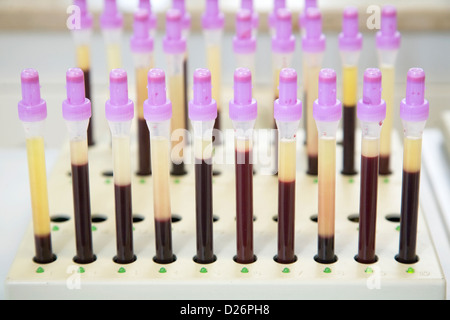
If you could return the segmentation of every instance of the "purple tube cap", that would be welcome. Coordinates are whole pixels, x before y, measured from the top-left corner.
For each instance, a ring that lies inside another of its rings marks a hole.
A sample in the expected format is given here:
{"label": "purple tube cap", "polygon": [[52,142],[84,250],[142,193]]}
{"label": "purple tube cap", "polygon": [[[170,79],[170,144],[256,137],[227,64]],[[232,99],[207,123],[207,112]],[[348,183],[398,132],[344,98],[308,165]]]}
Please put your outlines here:
{"label": "purple tube cap", "polygon": [[80,16],[80,29],[83,30],[87,29],[91,29],[93,25],[93,19],[92,15],[88,12],[86,0],[74,0],[74,5],[78,7],[80,11],[79,10]]}
{"label": "purple tube cap", "polygon": [[31,68],[29,69],[24,69],[21,74],[22,100],[18,104],[18,112],[20,120],[26,122],[36,122],[41,121],[46,119],[47,115],[47,108],[45,100],[41,99],[40,92],[39,74],[38,74],[37,70]]}
{"label": "purple tube cap", "polygon": [[219,7],[218,0],[206,0],[206,9],[203,15],[202,14],[201,22],[203,29],[207,30],[222,29],[224,26],[225,22],[225,18],[224,13],[220,12]]}
{"label": "purple tube cap", "polygon": [[166,34],[163,40],[163,48],[165,53],[174,54],[178,54],[186,52],[187,46],[186,39],[182,35],[182,16],[181,12],[177,9],[169,9],[166,14]]}
{"label": "purple tube cap", "polygon": [[380,70],[375,68],[370,68],[365,70],[364,76],[363,87],[363,98],[358,101],[357,106],[357,116],[360,121],[367,122],[383,122],[386,117],[386,105],[385,101],[381,99],[381,92],[382,88],[381,85],[382,75]]}
{"label": "purple tube cap", "polygon": [[276,16],[275,27],[276,29],[275,34],[272,38],[272,51],[279,53],[293,53],[295,50],[296,41],[295,37],[292,33],[292,14],[290,10],[285,8],[281,8],[276,11]]}
{"label": "purple tube cap", "polygon": [[151,69],[148,73],[148,87],[149,97],[144,103],[144,117],[147,121],[152,122],[160,122],[169,120],[172,116],[172,105],[171,101],[167,99],[166,87],[165,78],[165,74],[163,70],[155,68],[156,69]]}
{"label": "purple tube cap", "polygon": [[315,7],[309,7],[306,11],[304,22],[305,33],[302,39],[302,49],[307,52],[316,53],[325,51],[326,47],[326,38],[322,31],[322,17],[321,13],[319,9]]}
{"label": "purple tube cap", "polygon": [[106,102],[105,107],[105,112],[107,120],[113,122],[123,122],[132,120],[134,116],[134,103],[128,97],[127,74],[125,70],[121,69],[113,69],[110,73],[110,99]]}
{"label": "purple tube cap", "polygon": [[337,122],[341,119],[342,113],[342,104],[336,97],[336,72],[332,69],[322,69],[319,74],[318,99],[314,102],[313,107],[313,116],[316,121],[331,122]]}
{"label": "purple tube cap", "polygon": [[113,29],[122,28],[123,24],[123,17],[122,15],[117,8],[116,0],[105,0],[104,3],[104,10],[100,17],[100,25],[102,29]]}
{"label": "purple tube cap", "polygon": [[145,9],[140,9],[134,13],[134,32],[130,40],[131,51],[135,53],[145,53],[153,51],[154,46],[154,42],[152,38],[149,34],[148,27],[149,12]]}
{"label": "purple tube cap", "polygon": [[397,9],[393,6],[385,6],[382,8],[381,19],[381,26],[380,31],[377,32],[376,37],[376,45],[378,49],[385,50],[394,50],[399,49],[401,41],[401,35],[397,28]]}
{"label": "purple tube cap", "polygon": [[408,71],[407,76],[406,97],[401,101],[400,108],[400,116],[402,120],[407,121],[415,122],[422,121],[426,121],[429,117],[429,102],[424,98],[425,84],[425,73],[423,69],[419,68],[412,68]]}
{"label": "purple tube cap", "polygon": [[301,101],[297,97],[297,73],[294,69],[290,68],[286,68],[281,70],[279,77],[279,98],[274,103],[274,117],[277,121],[286,122],[291,122],[300,120],[302,115],[302,105]]}
{"label": "purple tube cap", "polygon": [[254,121],[257,117],[257,102],[252,96],[252,78],[251,71],[246,68],[236,68],[234,75],[234,99],[231,100],[229,104],[229,116],[232,121]]}
{"label": "purple tube cap", "polygon": [[248,54],[256,52],[256,39],[253,35],[252,30],[252,15],[250,10],[246,9],[242,9],[237,12],[236,18],[236,34],[233,38],[233,51],[238,54]]}
{"label": "purple tube cap", "polygon": [[358,11],[356,7],[348,7],[344,9],[342,25],[342,31],[339,35],[339,46],[340,50],[345,51],[358,51],[362,49],[363,37],[358,28]]}
{"label": "purple tube cap", "polygon": [[91,104],[90,100],[85,97],[85,86],[84,75],[83,71],[79,68],[70,68],[66,73],[66,79],[67,99],[63,101],[62,105],[62,109],[63,117],[66,121],[81,121],[89,119],[91,116]]}
{"label": "purple tube cap", "polygon": [[194,99],[189,102],[189,118],[193,121],[211,121],[217,119],[217,105],[216,100],[212,99],[211,84],[211,72],[207,69],[196,69],[194,73],[194,85],[193,83],[194,91]]}

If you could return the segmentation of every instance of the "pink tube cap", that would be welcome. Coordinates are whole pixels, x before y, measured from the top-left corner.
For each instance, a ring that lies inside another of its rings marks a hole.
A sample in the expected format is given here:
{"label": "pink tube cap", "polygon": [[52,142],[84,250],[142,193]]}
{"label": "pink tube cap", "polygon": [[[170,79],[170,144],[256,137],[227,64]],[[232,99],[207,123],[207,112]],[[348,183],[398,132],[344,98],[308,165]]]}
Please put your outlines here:
{"label": "pink tube cap", "polygon": [[80,29],[91,29],[93,24],[93,20],[92,16],[88,11],[86,0],[74,0],[74,5],[79,7],[80,11]]}
{"label": "pink tube cap", "polygon": [[242,9],[246,9],[250,11],[252,23],[252,27],[253,29],[257,29],[259,26],[259,16],[257,12],[255,11],[254,10],[253,0],[242,0],[241,3],[241,7]]}
{"label": "pink tube cap", "polygon": [[155,68],[156,69],[151,69],[148,73],[148,99],[144,103],[144,117],[147,121],[152,122],[160,122],[165,121],[171,119],[172,115],[172,104],[170,100],[168,100],[166,90],[165,74],[163,70]]}
{"label": "pink tube cap", "polygon": [[340,50],[345,51],[358,51],[362,49],[362,45],[363,39],[362,35],[359,31],[358,20],[358,11],[356,7],[348,7],[344,9],[343,15],[342,26],[342,31],[339,35],[339,46]]}
{"label": "pink tube cap", "polygon": [[322,52],[325,51],[326,45],[326,38],[322,31],[322,17],[321,13],[318,8],[312,7],[306,10],[305,21],[305,32],[302,39],[302,47],[304,51],[312,53]]}
{"label": "pink tube cap", "polygon": [[131,51],[135,53],[144,53],[153,51],[154,46],[154,42],[152,38],[149,34],[148,24],[148,20],[149,14],[147,10],[143,9],[140,9],[134,13],[134,20],[133,29],[134,31],[130,41]]}
{"label": "pink tube cap", "polygon": [[218,0],[206,0],[206,9],[203,15],[202,16],[202,27],[205,29],[223,29],[225,20],[224,15],[219,9],[219,4]]}
{"label": "pink tube cap", "polygon": [[252,75],[250,70],[246,68],[237,68],[234,73],[234,99],[230,101],[229,106],[229,116],[232,121],[251,121],[257,119],[257,104],[256,100],[252,96]]}
{"label": "pink tube cap", "polygon": [[385,6],[382,8],[381,19],[381,29],[377,32],[376,37],[376,45],[378,49],[387,50],[394,50],[399,48],[401,40],[401,35],[397,28],[397,12],[395,6]]}
{"label": "pink tube cap", "polygon": [[272,39],[272,51],[279,53],[293,53],[295,50],[295,46],[296,42],[295,37],[292,33],[292,14],[288,9],[282,8],[277,10],[277,17],[275,25],[276,30],[274,35]]}
{"label": "pink tube cap", "polygon": [[366,122],[381,122],[385,120],[386,114],[386,105],[385,101],[381,99],[381,93],[382,89],[381,85],[382,75],[380,70],[375,68],[370,68],[365,70],[363,84],[363,98],[358,101],[357,106],[357,115],[360,120]]}
{"label": "pink tube cap", "polygon": [[429,116],[429,102],[425,98],[425,73],[423,69],[419,68],[411,68],[407,73],[406,96],[401,102],[400,107],[400,116],[402,120],[415,122],[420,121],[426,121]]}
{"label": "pink tube cap", "polygon": [[41,121],[46,119],[47,115],[47,108],[45,100],[41,99],[40,92],[39,74],[36,70],[31,68],[29,69],[24,69],[21,73],[21,78],[22,100],[18,104],[18,112],[20,120],[26,122],[36,122]]}
{"label": "pink tube cap", "polygon": [[316,121],[331,122],[337,122],[341,119],[342,111],[342,104],[336,97],[336,72],[332,69],[325,68],[321,70],[319,74],[318,95],[318,99],[314,102],[313,107],[313,116]]}
{"label": "pink tube cap", "polygon": [[141,9],[147,10],[148,14],[148,19],[147,21],[148,25],[148,29],[151,30],[156,29],[157,25],[157,18],[154,12],[152,12],[151,5],[151,1],[149,0],[139,0],[138,8]]}
{"label": "pink tube cap", "polygon": [[122,28],[123,24],[123,19],[122,15],[118,10],[116,0],[104,0],[104,10],[100,17],[100,24],[102,29],[113,29]]}
{"label": "pink tube cap", "polygon": [[85,84],[84,75],[83,71],[79,68],[70,68],[66,73],[66,83],[67,99],[63,101],[62,105],[62,109],[63,117],[66,121],[80,121],[89,119],[91,116],[91,104],[90,100],[86,98],[85,93]]}
{"label": "pink tube cap", "polygon": [[194,73],[193,91],[193,99],[189,103],[189,118],[193,121],[209,121],[213,120],[217,118],[217,105],[216,100],[212,99],[211,84],[211,72],[207,69],[196,69]]}
{"label": "pink tube cap", "polygon": [[177,9],[169,9],[166,14],[166,34],[163,40],[163,48],[165,53],[174,54],[184,53],[186,50],[186,39],[182,35],[182,17],[181,12]]}
{"label": "pink tube cap", "polygon": [[173,8],[177,9],[181,12],[182,16],[182,29],[185,30],[189,30],[191,26],[191,16],[189,12],[187,11],[186,10],[185,0],[173,0]]}
{"label": "pink tube cap", "polygon": [[269,25],[271,28],[275,28],[276,24],[277,17],[277,13],[278,9],[285,8],[286,8],[286,0],[276,0],[272,1],[274,2],[273,10],[269,15]]}
{"label": "pink tube cap", "polygon": [[110,99],[106,102],[105,107],[106,117],[108,121],[117,122],[123,122],[132,120],[134,116],[134,105],[133,101],[128,98],[128,94],[127,75],[126,71],[122,69],[113,69],[110,73]]}
{"label": "pink tube cap", "polygon": [[300,28],[303,28],[305,24],[305,18],[306,12],[308,8],[317,8],[317,0],[305,0],[304,8],[300,14],[299,17],[299,24]]}
{"label": "pink tube cap", "polygon": [[242,9],[237,12],[236,18],[236,34],[233,38],[233,49],[235,53],[239,54],[243,54],[254,53],[256,50],[256,40],[252,33],[252,21],[251,12],[246,9]]}
{"label": "pink tube cap", "polygon": [[277,121],[286,122],[291,122],[300,120],[302,115],[302,105],[301,101],[297,97],[297,73],[294,69],[290,68],[286,68],[281,70],[279,77],[279,98],[274,103],[274,117]]}

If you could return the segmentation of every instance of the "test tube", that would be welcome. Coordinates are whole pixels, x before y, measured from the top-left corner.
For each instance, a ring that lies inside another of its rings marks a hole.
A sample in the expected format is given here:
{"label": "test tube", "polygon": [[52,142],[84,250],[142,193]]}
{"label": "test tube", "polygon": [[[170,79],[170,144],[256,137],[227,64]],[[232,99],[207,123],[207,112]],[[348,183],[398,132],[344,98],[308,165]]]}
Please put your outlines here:
{"label": "test tube", "polygon": [[153,260],[158,263],[165,264],[173,262],[175,258],[172,247],[171,218],[170,185],[169,186],[170,174],[170,160],[169,156],[170,150],[170,120],[172,116],[172,105],[169,99],[167,99],[165,77],[164,71],[160,69],[153,69],[148,72],[148,99],[144,104],[144,113],[150,132],[151,139],[153,174],[153,192],[155,231],[156,254]]}
{"label": "test tube", "polygon": [[171,173],[177,176],[186,174],[184,162],[184,156],[183,152],[186,144],[186,103],[187,79],[185,75],[186,51],[186,41],[182,34],[182,16],[180,11],[176,9],[169,9],[166,14],[166,34],[163,40],[163,48],[167,58],[168,70],[167,74],[169,87],[169,98],[172,102],[173,112],[171,127],[172,133],[172,147],[171,158],[173,163]]}
{"label": "test tube", "polygon": [[155,35],[156,37],[157,19],[156,15],[152,10],[151,0],[139,0],[138,7],[139,9],[143,9],[147,11],[148,13],[147,19],[148,29],[148,33],[150,37],[150,38],[154,39]]}
{"label": "test tube", "polygon": [[65,119],[69,134],[70,147],[71,170],[73,193],[75,229],[76,251],[75,262],[83,264],[90,263],[96,260],[93,250],[92,241],[91,212],[88,153],[87,130],[91,113],[91,104],[89,99],[85,97],[84,76],[83,71],[79,68],[71,68],[66,73],[66,82],[67,98],[62,105],[63,118]]}
{"label": "test tube", "polygon": [[421,164],[422,142],[422,136],[425,125],[429,115],[429,102],[424,98],[425,84],[425,74],[422,68],[413,68],[408,71],[407,77],[406,96],[401,102],[400,107],[400,116],[403,122],[404,132],[403,176],[402,187],[401,213],[400,224],[400,237],[399,252],[396,258],[398,262],[410,264],[418,261],[418,257],[416,254],[417,226],[419,205],[419,192]]}
{"label": "test tube", "polygon": [[307,9],[312,7],[316,8],[318,7],[317,2],[317,0],[305,0],[303,9],[299,15],[299,28],[301,32],[301,36],[303,36],[305,32],[305,27],[304,29],[305,23],[305,17]]}
{"label": "test tube", "polygon": [[326,39],[322,31],[322,17],[320,11],[316,8],[312,7],[307,9],[305,17],[305,33],[302,38],[303,58],[304,82],[304,100],[306,104],[305,112],[306,116],[305,126],[307,157],[307,173],[311,175],[318,175],[318,134],[316,125],[313,116],[313,106],[314,102],[318,97],[318,77],[320,72],[326,44]]}
{"label": "test tube", "polygon": [[342,83],[343,87],[343,163],[342,174],[347,175],[352,175],[356,174],[355,165],[355,138],[356,116],[357,93],[358,81],[358,62],[362,46],[362,35],[358,30],[358,10],[354,7],[346,7],[343,12],[342,31],[339,36],[339,47],[342,61],[343,77]]}
{"label": "test tube", "polygon": [[272,12],[270,12],[269,16],[269,20],[270,34],[272,37],[274,36],[276,32],[276,28],[277,12],[280,9],[285,9],[286,7],[286,0],[274,0],[273,3],[273,8]]}
{"label": "test tube", "polygon": [[[221,54],[224,23],[224,14],[220,12],[218,0],[206,0],[206,9],[202,17],[202,25],[206,44],[207,68],[210,71],[212,80],[212,98],[217,102],[217,118],[214,125],[215,129],[221,131],[221,119],[220,115],[221,109],[221,87],[222,61]],[[214,144],[219,144],[222,142],[215,136]]]}
{"label": "test tube", "polygon": [[254,76],[255,68],[256,38],[252,34],[252,19],[251,12],[246,9],[242,9],[237,12],[236,18],[236,33],[233,39],[233,50],[235,55],[237,68],[245,68],[249,69]]}
{"label": "test tube", "polygon": [[244,264],[254,262],[256,258],[253,249],[253,131],[257,116],[257,102],[252,96],[252,75],[250,69],[246,68],[236,68],[234,75],[234,97],[229,104],[229,112],[233,125],[235,133],[235,168],[236,190],[236,215],[237,237],[237,253],[235,259],[236,262]]}
{"label": "test tube", "polygon": [[106,47],[107,61],[108,73],[113,69],[122,68],[121,41],[123,23],[123,19],[122,14],[118,10],[116,0],[104,0],[104,10],[100,17],[100,24]]}
{"label": "test tube", "polygon": [[335,262],[337,258],[334,252],[335,236],[335,206],[336,184],[336,134],[342,114],[342,105],[340,101],[336,99],[336,72],[332,69],[322,69],[319,74],[319,93],[318,100],[315,101],[313,109],[313,115],[317,125],[319,139],[318,168],[318,252],[314,259],[318,262],[327,264]]}
{"label": "test tube", "polygon": [[383,6],[381,14],[381,27],[376,36],[376,45],[378,53],[379,67],[383,75],[382,86],[382,99],[387,103],[386,116],[381,133],[380,142],[380,155],[379,172],[383,175],[387,175],[391,173],[390,163],[391,147],[391,139],[394,114],[395,78],[395,65],[398,51],[400,46],[401,36],[397,29],[397,17],[396,8],[392,6]]}
{"label": "test tube", "polygon": [[[74,28],[72,31],[73,38],[75,43],[76,51],[76,65],[83,71],[84,75],[85,94],[87,99],[91,100],[91,79],[90,75],[91,65],[91,60],[90,56],[91,48],[91,43],[92,26],[93,20],[92,15],[88,12],[86,0],[74,0],[74,4],[80,8],[80,28]],[[92,114],[89,122],[87,134],[88,144],[90,146],[94,145],[94,140]]]}
{"label": "test tube", "polygon": [[150,139],[149,130],[144,116],[143,107],[144,101],[148,99],[147,82],[147,73],[154,66],[153,55],[154,43],[152,38],[149,34],[148,23],[149,25],[149,12],[145,9],[139,9],[134,15],[134,32],[131,38],[130,45],[133,56],[136,76],[137,110],[138,152],[138,163],[137,174],[143,176],[151,175],[151,160]]}
{"label": "test tube", "polygon": [[358,253],[355,258],[358,262],[368,264],[376,262],[377,258],[375,252],[377,205],[378,183],[379,157],[380,133],[386,114],[386,103],[381,98],[381,91],[382,75],[380,69],[370,68],[365,70],[363,85],[363,98],[358,101],[357,108],[357,116],[361,123],[362,136],[361,149],[360,196],[359,221],[359,238]]}
{"label": "test tube", "polygon": [[212,181],[212,155],[213,147],[212,143],[214,123],[217,116],[217,102],[212,98],[211,91],[212,75],[208,69],[196,69],[194,73],[194,82],[193,99],[189,103],[189,115],[194,131],[195,178],[196,219],[197,245],[197,253],[194,259],[197,262],[203,264],[215,262],[215,257],[213,251],[213,204]]}
{"label": "test tube", "polygon": [[294,69],[286,68],[280,71],[280,93],[279,98],[274,103],[274,117],[276,121],[279,133],[278,174],[278,252],[274,259],[279,263],[286,264],[292,263],[296,261],[296,257],[294,249],[295,235],[295,201],[296,195],[295,191],[296,177],[296,147],[297,141],[296,137],[302,113],[302,105],[301,101],[297,99],[297,74]]}
{"label": "test tube", "polygon": [[134,115],[134,103],[128,97],[127,74],[125,70],[121,69],[113,69],[110,73],[110,99],[106,101],[105,108],[106,118],[109,125],[112,137],[113,166],[114,182],[115,204],[117,254],[114,261],[120,264],[125,264],[133,262],[136,258],[133,252],[132,199],[130,137],[131,125]]}
{"label": "test tube", "polygon": [[241,0],[241,9],[248,10],[250,11],[251,19],[251,24],[252,36],[256,38],[258,34],[259,22],[259,16],[258,12],[254,10],[254,1],[252,0]]}
{"label": "test tube", "polygon": [[45,100],[41,99],[40,90],[39,77],[38,72],[34,69],[24,69],[21,73],[21,79],[22,99],[18,104],[18,114],[24,128],[25,133],[29,176],[32,216],[33,218],[33,227],[35,246],[35,255],[33,260],[38,263],[44,264],[52,262],[56,259],[52,249],[48,195],[46,171],[45,158],[45,152],[43,132],[45,119],[47,118],[47,108]]}

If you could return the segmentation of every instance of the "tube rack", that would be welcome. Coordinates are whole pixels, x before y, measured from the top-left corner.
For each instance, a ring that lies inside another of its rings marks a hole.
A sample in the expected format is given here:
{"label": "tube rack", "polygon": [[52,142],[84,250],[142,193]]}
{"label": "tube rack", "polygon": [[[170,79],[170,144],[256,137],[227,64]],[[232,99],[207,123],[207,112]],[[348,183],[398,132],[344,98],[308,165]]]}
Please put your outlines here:
{"label": "tube rack", "polygon": [[[52,241],[57,260],[50,264],[40,265],[33,262],[34,248],[32,225],[28,228],[6,280],[6,297],[12,299],[236,299],[446,299],[446,281],[430,235],[422,207],[419,216],[417,253],[420,261],[411,265],[398,263],[395,259],[398,249],[402,162],[402,144],[396,135],[393,141],[392,175],[379,177],[378,211],[376,244],[377,262],[368,266],[355,261],[358,243],[358,223],[354,222],[359,210],[359,176],[341,176],[342,145],[337,145],[336,214],[335,252],[339,261],[329,265],[316,263],[313,257],[317,252],[317,223],[313,221],[317,211],[317,178],[306,174],[303,132],[299,130],[296,193],[296,262],[288,265],[279,264],[274,261],[277,245],[277,195],[278,181],[276,176],[256,173],[254,177],[254,248],[257,259],[253,264],[241,265],[232,260],[236,252],[235,197],[234,164],[224,164],[217,167],[222,174],[214,176],[213,191],[214,216],[218,219],[214,224],[214,249],[217,259],[213,264],[202,265],[194,262],[196,237],[195,230],[194,174],[193,165],[187,165],[188,175],[171,178],[171,195],[173,219],[173,246],[177,261],[166,265],[157,264],[152,259],[154,255],[152,185],[152,178],[133,175],[134,249],[138,260],[125,266],[114,263],[115,237],[113,178],[103,174],[112,168],[110,140],[99,141],[89,152],[94,251],[97,258],[92,264],[81,265],[74,263],[75,247],[69,149],[66,145],[48,181],[52,224]],[[360,139],[357,132],[357,154]],[[224,148],[234,144],[224,143]]]}

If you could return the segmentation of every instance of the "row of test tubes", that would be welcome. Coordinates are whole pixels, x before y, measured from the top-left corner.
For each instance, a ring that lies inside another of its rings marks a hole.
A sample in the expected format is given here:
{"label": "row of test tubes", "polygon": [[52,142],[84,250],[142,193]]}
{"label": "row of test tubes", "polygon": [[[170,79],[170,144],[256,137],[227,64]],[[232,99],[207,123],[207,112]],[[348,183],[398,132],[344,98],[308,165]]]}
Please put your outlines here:
{"label": "row of test tubes", "polygon": [[[278,248],[275,260],[279,263],[288,264],[296,261],[294,244],[295,230],[297,133],[302,114],[302,102],[297,98],[298,85],[297,72],[289,67],[279,71],[279,97],[274,103],[274,117],[278,132]],[[377,261],[375,244],[380,142],[381,129],[386,116],[386,104],[382,97],[382,73],[377,67],[364,70],[363,97],[357,102],[357,115],[362,127],[359,247],[355,259],[361,263],[373,263]],[[170,154],[172,103],[167,97],[165,72],[160,69],[152,69],[147,73],[148,99],[144,101],[144,117],[150,133],[153,165],[153,190],[156,248],[155,262],[170,263],[176,259],[172,247],[170,181]],[[197,228],[197,253],[194,260],[199,263],[213,263],[216,259],[213,248],[213,196],[212,192],[213,136],[214,123],[217,119],[217,103],[212,97],[211,74],[208,69],[197,69],[194,74],[193,98],[189,103],[188,113],[194,130],[196,224]],[[134,103],[128,96],[128,82],[126,70],[114,68],[110,74],[110,98],[104,106],[112,137],[117,253],[113,261],[122,264],[131,263],[136,259],[133,248],[130,138],[132,121],[134,117]],[[336,74],[334,69],[320,69],[318,81],[319,98],[314,102],[313,113],[319,138],[318,169],[318,250],[315,259],[321,263],[333,263],[337,259],[334,248],[336,180],[336,135],[342,113],[342,104],[336,97]],[[421,68],[411,68],[407,74],[406,97],[401,101],[400,116],[404,125],[404,152],[399,255],[395,258],[404,264],[417,262],[416,247],[422,133],[429,113],[429,105],[424,96],[425,74]],[[254,124],[257,117],[257,101],[253,98],[251,70],[239,67],[234,74],[234,97],[230,102],[229,115],[235,130],[235,143],[237,250],[235,261],[239,263],[250,263],[256,260],[253,249],[253,172],[252,161]],[[75,263],[89,263],[96,260],[92,247],[87,132],[91,111],[90,101],[86,98],[84,74],[80,68],[71,68],[66,73],[67,98],[62,104],[62,112],[69,132],[75,221],[76,250]],[[24,125],[26,135],[36,252],[34,260],[39,263],[49,263],[56,259],[51,246],[49,207],[46,182],[43,128],[47,113],[46,102],[41,98],[38,71],[26,68],[21,74],[22,98],[18,105],[19,117]]]}

